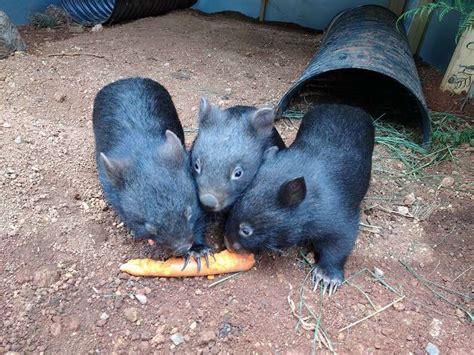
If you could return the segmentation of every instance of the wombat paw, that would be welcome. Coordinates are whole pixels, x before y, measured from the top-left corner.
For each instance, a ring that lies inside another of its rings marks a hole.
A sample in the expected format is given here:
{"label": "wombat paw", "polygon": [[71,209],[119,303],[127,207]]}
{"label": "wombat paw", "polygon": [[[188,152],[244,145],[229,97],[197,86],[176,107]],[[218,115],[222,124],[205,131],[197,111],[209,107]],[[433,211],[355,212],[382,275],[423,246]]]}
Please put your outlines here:
{"label": "wombat paw", "polygon": [[328,290],[328,297],[334,294],[339,286],[342,284],[342,279],[336,276],[332,277],[327,276],[325,272],[321,268],[316,267],[312,273],[312,279],[314,283],[314,287],[313,291],[316,291],[320,283],[323,290],[322,295],[324,296],[326,294],[326,290]]}
{"label": "wombat paw", "polygon": [[212,255],[213,257],[213,252],[212,250],[208,245],[204,244],[194,244],[191,248],[184,256],[184,264],[182,270],[184,270],[187,266],[189,262],[190,257],[194,258],[196,262],[198,270],[199,272],[201,269],[201,258],[203,257],[205,258],[206,266],[209,267],[209,256]]}

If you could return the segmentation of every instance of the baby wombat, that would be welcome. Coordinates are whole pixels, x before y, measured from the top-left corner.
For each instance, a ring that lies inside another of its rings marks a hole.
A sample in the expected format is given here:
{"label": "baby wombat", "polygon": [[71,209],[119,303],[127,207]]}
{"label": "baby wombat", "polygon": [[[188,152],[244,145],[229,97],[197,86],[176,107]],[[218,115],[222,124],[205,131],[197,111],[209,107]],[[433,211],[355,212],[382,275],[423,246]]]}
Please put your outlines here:
{"label": "baby wombat", "polygon": [[204,98],[200,100],[199,121],[199,130],[191,151],[193,169],[198,188],[200,201],[205,208],[214,212],[221,211],[232,205],[249,185],[262,162],[264,151],[270,147],[276,145],[280,148],[285,148],[284,143],[274,127],[275,112],[270,108],[257,108],[245,106],[237,106],[223,110],[213,105]]}
{"label": "baby wombat", "polygon": [[96,157],[101,185],[107,199],[118,214],[137,239],[148,238],[153,240],[173,254],[178,255],[197,253],[205,255],[210,249],[203,243],[205,228],[202,211],[199,205],[195,184],[190,168],[188,155],[184,148],[184,133],[171,97],[165,88],[153,80],[141,78],[130,78],[111,83],[100,90],[95,99],[93,113],[93,125],[96,147]]}
{"label": "baby wombat", "polygon": [[320,105],[308,112],[304,117],[294,143],[287,149],[280,151],[276,148],[268,150],[263,164],[246,192],[236,203],[232,209],[226,227],[226,244],[228,248],[236,250],[249,250],[255,252],[262,250],[280,250],[307,241],[311,242],[314,249],[317,264],[313,271],[313,279],[316,288],[321,281],[324,286],[323,293],[329,288],[329,294],[333,293],[342,282],[344,264],[354,245],[358,231],[360,205],[368,189],[371,173],[371,165],[374,142],[374,129],[371,117],[359,108],[342,105]]}

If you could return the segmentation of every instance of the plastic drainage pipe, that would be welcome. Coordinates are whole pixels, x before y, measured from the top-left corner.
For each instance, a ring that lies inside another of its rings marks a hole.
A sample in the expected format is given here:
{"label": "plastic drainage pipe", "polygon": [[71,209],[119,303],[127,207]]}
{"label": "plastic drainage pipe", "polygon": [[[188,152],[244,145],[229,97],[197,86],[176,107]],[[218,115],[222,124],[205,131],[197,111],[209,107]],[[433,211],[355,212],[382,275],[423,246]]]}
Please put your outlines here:
{"label": "plastic drainage pipe", "polygon": [[344,87],[346,95],[337,99],[339,103],[350,102],[352,94],[365,97],[368,109],[383,100],[387,106],[385,111],[389,114],[398,110],[398,116],[404,116],[406,124],[414,123],[422,127],[424,145],[429,148],[431,137],[430,121],[417,70],[403,29],[398,30],[396,26],[397,16],[384,7],[369,5],[346,10],[335,17],[330,24],[319,48],[301,75],[292,85],[281,99],[276,110],[279,117],[289,105],[292,99],[297,96],[306,85],[313,86],[319,81],[319,87],[315,85],[320,95],[332,90],[334,92]]}
{"label": "plastic drainage pipe", "polygon": [[147,17],[161,15],[173,10],[187,8],[193,6],[198,0],[61,0],[61,6],[67,11],[74,21],[87,26],[92,26],[98,24],[112,24]]}

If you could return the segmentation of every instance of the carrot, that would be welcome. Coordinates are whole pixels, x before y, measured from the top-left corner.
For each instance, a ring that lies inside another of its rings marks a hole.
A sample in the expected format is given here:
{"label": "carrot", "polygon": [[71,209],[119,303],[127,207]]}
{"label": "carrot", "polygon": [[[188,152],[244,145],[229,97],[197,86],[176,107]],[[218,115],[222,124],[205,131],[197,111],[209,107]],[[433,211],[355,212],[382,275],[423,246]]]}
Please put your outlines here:
{"label": "carrot", "polygon": [[171,277],[204,276],[242,271],[246,271],[252,268],[255,262],[253,254],[239,254],[231,252],[226,249],[209,258],[209,267],[203,262],[199,271],[198,270],[197,262],[194,259],[190,260],[186,268],[182,270],[184,263],[184,258],[171,258],[165,261],[159,261],[151,259],[133,259],[120,266],[120,270],[135,276],[148,276]]}

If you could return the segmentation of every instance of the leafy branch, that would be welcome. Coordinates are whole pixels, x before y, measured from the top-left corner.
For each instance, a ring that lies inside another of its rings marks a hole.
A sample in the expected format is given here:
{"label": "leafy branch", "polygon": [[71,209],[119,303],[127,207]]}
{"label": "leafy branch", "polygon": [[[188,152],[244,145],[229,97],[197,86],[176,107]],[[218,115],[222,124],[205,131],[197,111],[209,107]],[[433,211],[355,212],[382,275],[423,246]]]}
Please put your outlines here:
{"label": "leafy branch", "polygon": [[417,16],[423,17],[428,16],[433,12],[437,12],[438,21],[442,21],[445,16],[452,11],[460,13],[460,18],[457,35],[456,36],[456,43],[463,33],[474,28],[474,3],[470,0],[465,1],[461,0],[454,0],[452,4],[444,1],[439,1],[427,4],[404,12],[397,20],[397,28],[400,21],[404,20],[413,16],[413,18]]}

